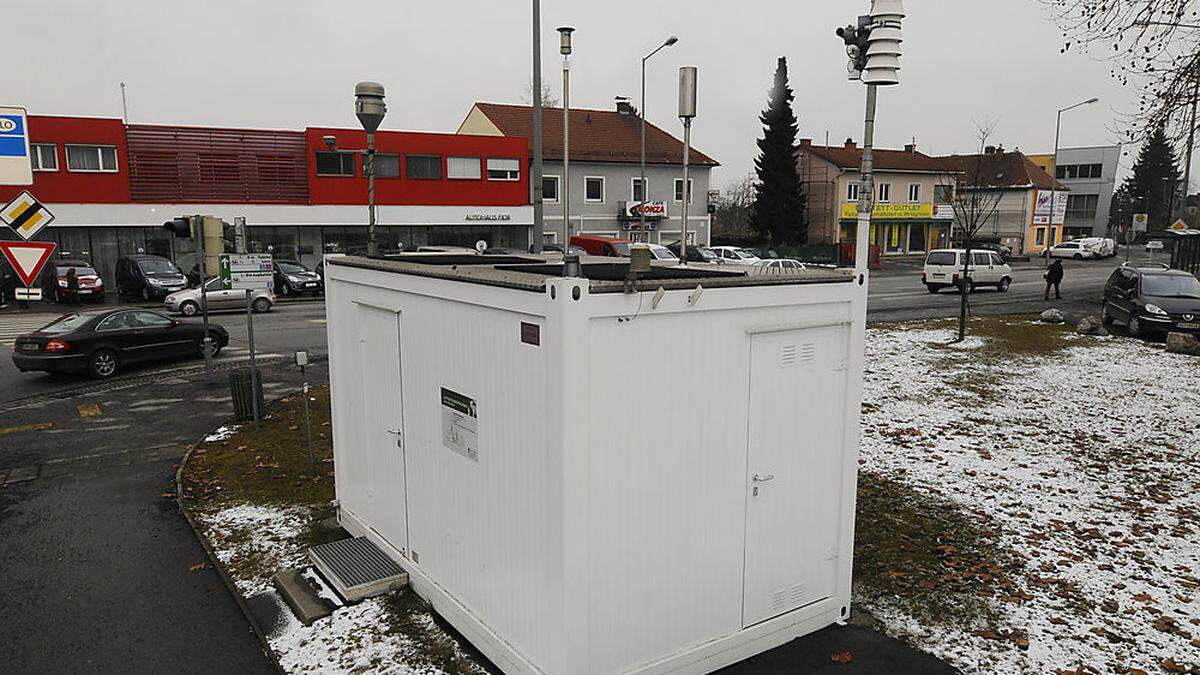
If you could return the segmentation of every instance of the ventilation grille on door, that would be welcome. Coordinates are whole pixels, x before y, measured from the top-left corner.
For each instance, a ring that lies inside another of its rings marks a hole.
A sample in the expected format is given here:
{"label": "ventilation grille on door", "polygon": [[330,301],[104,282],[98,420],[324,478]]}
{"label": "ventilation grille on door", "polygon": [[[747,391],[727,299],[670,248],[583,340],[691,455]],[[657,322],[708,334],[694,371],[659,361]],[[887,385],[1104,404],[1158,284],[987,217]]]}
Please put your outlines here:
{"label": "ventilation grille on door", "polygon": [[792,586],[777,590],[772,596],[772,609],[775,611],[784,611],[788,609],[799,605],[802,601],[804,597],[804,588],[802,582]]}
{"label": "ventilation grille on door", "polygon": [[806,343],[801,345],[789,344],[783,345],[781,349],[781,365],[786,366],[794,365],[798,363],[806,363],[812,361],[815,355],[815,345],[811,343]]}

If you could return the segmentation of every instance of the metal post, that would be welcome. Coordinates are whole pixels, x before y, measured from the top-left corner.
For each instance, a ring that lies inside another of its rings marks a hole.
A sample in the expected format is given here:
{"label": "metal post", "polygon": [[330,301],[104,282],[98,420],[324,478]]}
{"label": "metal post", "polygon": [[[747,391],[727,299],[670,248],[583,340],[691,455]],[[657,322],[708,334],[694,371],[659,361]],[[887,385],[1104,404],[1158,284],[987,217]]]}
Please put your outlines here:
{"label": "metal post", "polygon": [[544,232],[543,155],[542,124],[542,86],[540,28],[540,0],[533,0],[532,4],[533,94],[533,148],[532,169],[533,225],[530,246],[531,253],[540,253],[543,249]]}
{"label": "metal post", "polygon": [[686,266],[689,205],[691,194],[689,186],[689,158],[691,117],[685,117],[683,121],[684,125],[683,177],[683,194],[682,217],[680,251],[680,266]]}
{"label": "metal post", "polygon": [[1186,151],[1183,198],[1179,208],[1178,217],[1182,218],[1186,213],[1188,195],[1190,191],[1190,178],[1192,158],[1195,141],[1195,134],[1197,119],[1197,102],[1200,97],[1200,73],[1193,72],[1193,97],[1189,131],[1188,143]]}
{"label": "metal post", "polygon": [[[1057,114],[1056,128],[1051,179],[1051,194],[1047,224],[1047,233],[1045,253],[1046,266],[1050,266],[1050,259],[1049,250],[1055,246],[1053,239],[1054,229],[1053,221],[1055,216],[1057,185],[1058,160],[1061,124],[1061,117],[1063,110],[1059,110]],[[1065,228],[1065,218],[1063,224]]]}
{"label": "metal post", "polygon": [[868,244],[874,200],[873,153],[873,140],[877,101],[877,85],[867,85],[867,91],[862,162],[860,170],[860,187],[855,248],[855,278],[862,277],[866,274],[868,264],[869,248]]}
{"label": "metal post", "polygon": [[253,326],[253,314],[252,307],[253,293],[251,289],[246,289],[246,308],[248,340],[250,359],[252,405],[254,422],[260,421],[261,415],[259,408],[259,398],[258,393],[260,389],[259,373],[256,364],[256,356]]}
{"label": "metal post", "polygon": [[649,199],[646,177],[646,146],[645,141],[646,121],[645,117],[646,111],[646,63],[650,56],[642,58],[641,67],[640,138],[640,181],[643,193],[639,210],[639,225],[642,241],[649,243],[649,235],[646,229],[645,204]]}
{"label": "metal post", "polygon": [[380,255],[379,247],[376,237],[376,215],[374,161],[375,151],[375,135],[374,131],[368,131],[366,135],[367,144],[365,172],[367,174],[368,186],[369,217],[367,251],[368,257],[376,257]]}
{"label": "metal post", "polygon": [[306,427],[308,452],[310,461],[310,472],[316,475],[316,463],[315,450],[312,438],[312,431],[309,404],[309,384],[306,377],[305,368],[302,364],[300,367],[303,383],[302,387],[304,403],[304,412]]}
{"label": "metal post", "polygon": [[202,349],[205,361],[205,380],[211,380],[212,368],[211,337],[210,339],[206,284],[206,254],[204,224],[202,216],[195,214],[192,218],[192,227],[194,235],[198,240],[199,262],[199,285],[203,332]]}
{"label": "metal post", "polygon": [[570,249],[570,202],[571,188],[569,158],[569,124],[570,94],[569,90],[570,78],[570,55],[564,55],[563,60],[563,185],[559,188],[562,193],[564,219],[563,226],[563,256],[566,257]]}
{"label": "metal post", "polygon": [[128,123],[127,103],[126,96],[126,84],[121,81],[120,86],[122,102],[123,118],[123,123],[127,125]]}

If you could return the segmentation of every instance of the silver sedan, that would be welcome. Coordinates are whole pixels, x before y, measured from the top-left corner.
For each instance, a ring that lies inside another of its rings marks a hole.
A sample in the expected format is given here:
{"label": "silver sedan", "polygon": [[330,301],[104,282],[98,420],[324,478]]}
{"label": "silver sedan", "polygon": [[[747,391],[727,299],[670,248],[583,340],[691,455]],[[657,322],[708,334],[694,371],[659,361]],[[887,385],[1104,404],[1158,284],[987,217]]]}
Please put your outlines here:
{"label": "silver sedan", "polygon": [[[210,310],[246,309],[246,290],[224,290],[220,279],[210,279],[206,284],[205,299]],[[164,301],[165,308],[189,317],[200,313],[200,288],[190,288],[167,295]],[[267,312],[273,307],[275,295],[267,289],[252,290],[251,308],[256,313]]]}

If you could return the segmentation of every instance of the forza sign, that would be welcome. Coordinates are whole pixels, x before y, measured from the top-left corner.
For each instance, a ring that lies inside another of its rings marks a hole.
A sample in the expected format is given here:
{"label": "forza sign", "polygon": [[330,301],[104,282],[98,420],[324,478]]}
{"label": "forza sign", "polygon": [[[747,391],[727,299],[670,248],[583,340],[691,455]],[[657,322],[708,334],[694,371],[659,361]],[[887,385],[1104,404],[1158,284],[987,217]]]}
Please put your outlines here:
{"label": "forza sign", "polygon": [[641,202],[633,201],[631,202],[623,202],[622,207],[621,218],[627,220],[639,220],[644,216],[648,220],[661,220],[667,218],[668,214],[666,202],[662,201],[651,201]]}

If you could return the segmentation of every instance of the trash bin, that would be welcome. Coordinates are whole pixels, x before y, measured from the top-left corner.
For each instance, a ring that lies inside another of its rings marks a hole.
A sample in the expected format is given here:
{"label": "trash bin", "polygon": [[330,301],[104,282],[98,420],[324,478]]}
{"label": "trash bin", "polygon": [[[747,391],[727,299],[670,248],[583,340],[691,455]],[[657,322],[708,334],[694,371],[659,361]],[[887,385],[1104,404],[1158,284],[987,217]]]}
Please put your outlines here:
{"label": "trash bin", "polygon": [[260,371],[249,369],[242,369],[231,372],[229,377],[232,401],[236,420],[240,422],[254,420],[254,401],[256,396],[260,418],[264,410],[264,403]]}

